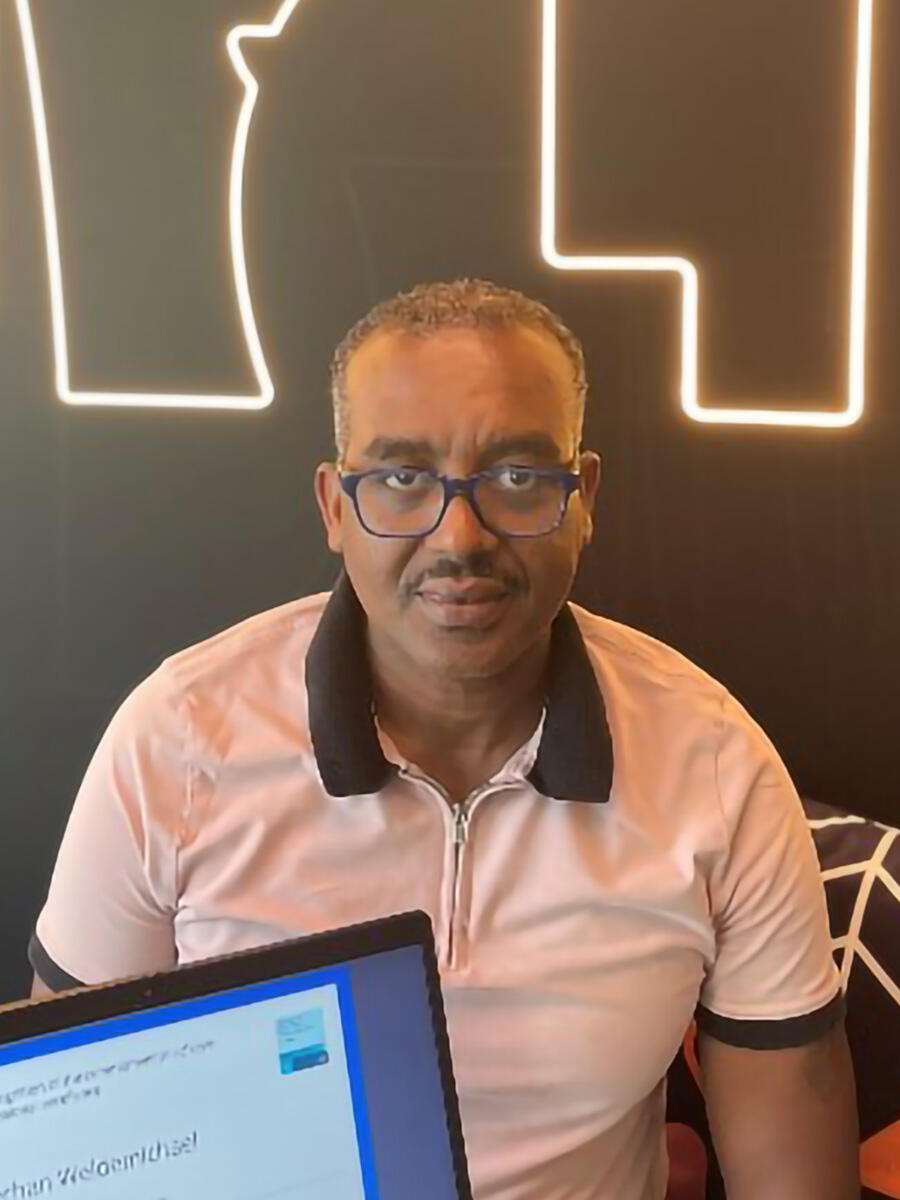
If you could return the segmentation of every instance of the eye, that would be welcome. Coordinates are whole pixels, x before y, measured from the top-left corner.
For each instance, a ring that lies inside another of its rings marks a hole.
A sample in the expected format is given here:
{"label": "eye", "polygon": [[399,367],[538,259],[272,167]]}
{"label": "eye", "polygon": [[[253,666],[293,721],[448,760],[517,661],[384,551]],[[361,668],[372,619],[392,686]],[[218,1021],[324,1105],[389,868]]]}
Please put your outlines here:
{"label": "eye", "polygon": [[429,472],[413,468],[399,468],[389,472],[385,472],[381,480],[384,486],[391,490],[400,491],[412,490],[429,486],[433,482],[434,476]]}
{"label": "eye", "polygon": [[523,491],[534,487],[539,477],[533,468],[510,465],[497,468],[492,475],[502,488],[509,490]]}

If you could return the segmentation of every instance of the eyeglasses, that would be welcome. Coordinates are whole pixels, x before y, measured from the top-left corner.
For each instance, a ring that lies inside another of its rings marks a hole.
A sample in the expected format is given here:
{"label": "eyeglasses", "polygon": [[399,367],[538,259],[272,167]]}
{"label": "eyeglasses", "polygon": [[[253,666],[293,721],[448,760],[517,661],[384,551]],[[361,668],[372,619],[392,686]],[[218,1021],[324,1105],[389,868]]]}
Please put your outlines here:
{"label": "eyeglasses", "polygon": [[489,532],[501,537],[537,537],[551,533],[561,525],[572,493],[579,487],[580,475],[562,468],[541,468],[506,464],[462,478],[453,478],[422,468],[404,467],[340,474],[341,487],[352,500],[360,523],[367,532],[379,537],[424,537],[438,528],[451,501],[459,494],[466,499],[481,523]]}

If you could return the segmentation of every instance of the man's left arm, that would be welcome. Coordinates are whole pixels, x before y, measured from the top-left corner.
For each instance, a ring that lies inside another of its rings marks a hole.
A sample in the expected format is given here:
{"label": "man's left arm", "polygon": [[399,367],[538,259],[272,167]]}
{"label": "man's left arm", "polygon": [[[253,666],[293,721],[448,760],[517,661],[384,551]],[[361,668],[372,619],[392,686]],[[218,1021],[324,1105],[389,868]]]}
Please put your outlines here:
{"label": "man's left arm", "polygon": [[699,1034],[699,1055],[709,1121],[729,1200],[860,1200],[856,1096],[852,1065],[843,1022],[839,1022],[826,1033],[806,1045],[774,1050],[750,1049],[727,1044],[708,1034]]}
{"label": "man's left arm", "polygon": [[833,958],[825,893],[816,852],[799,798],[786,769],[767,736],[732,697],[724,697],[714,771],[725,832],[724,849],[712,859],[707,881],[716,945],[701,991],[696,1017],[710,1124],[726,1183],[728,1200],[859,1200],[856,1093],[843,1022],[841,978]]}

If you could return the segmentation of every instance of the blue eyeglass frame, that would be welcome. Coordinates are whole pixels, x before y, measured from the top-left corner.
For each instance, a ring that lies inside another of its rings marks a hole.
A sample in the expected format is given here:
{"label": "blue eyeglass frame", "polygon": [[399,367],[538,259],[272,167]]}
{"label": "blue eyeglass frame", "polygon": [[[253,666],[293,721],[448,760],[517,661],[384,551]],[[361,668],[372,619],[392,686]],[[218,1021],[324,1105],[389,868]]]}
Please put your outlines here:
{"label": "blue eyeglass frame", "polygon": [[[557,520],[551,528],[537,534],[508,533],[493,528],[483,515],[475,497],[475,488],[480,480],[494,478],[497,469],[474,473],[466,477],[452,477],[416,467],[382,468],[359,472],[337,473],[342,489],[352,500],[357,518],[364,529],[373,536],[385,538],[416,538],[427,537],[439,527],[452,500],[457,496],[463,496],[484,528],[495,536],[505,538],[531,538],[547,536],[559,528],[565,516],[572,494],[579,486],[582,474],[562,468],[536,467],[518,464],[503,464],[503,469],[516,469],[530,472],[539,477],[555,479],[563,484],[563,495]],[[387,477],[401,471],[414,471],[429,475],[441,483],[443,488],[443,502],[438,517],[430,528],[415,534],[378,533],[370,528],[362,518],[357,493],[359,485],[364,479],[378,476]]]}

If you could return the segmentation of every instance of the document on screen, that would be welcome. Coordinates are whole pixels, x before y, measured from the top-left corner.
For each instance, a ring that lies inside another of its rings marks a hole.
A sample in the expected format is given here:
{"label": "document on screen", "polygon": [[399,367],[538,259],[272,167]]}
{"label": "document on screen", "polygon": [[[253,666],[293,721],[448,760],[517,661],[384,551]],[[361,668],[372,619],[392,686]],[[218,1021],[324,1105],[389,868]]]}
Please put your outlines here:
{"label": "document on screen", "polygon": [[193,1200],[202,1195],[224,1200],[267,1200],[308,1197],[318,1200],[368,1200],[360,1147],[369,1143],[353,1060],[352,1006],[341,1002],[339,981],[307,987],[297,976],[289,993],[261,999],[256,988],[245,988],[136,1015],[153,1027],[134,1029],[135,1016],[96,1024],[100,1039],[47,1052],[33,1039],[34,1056],[0,1065],[0,1200],[72,1195],[81,1200]]}

